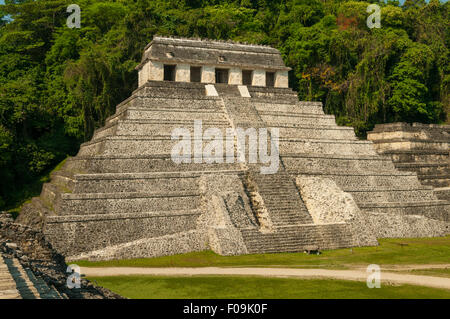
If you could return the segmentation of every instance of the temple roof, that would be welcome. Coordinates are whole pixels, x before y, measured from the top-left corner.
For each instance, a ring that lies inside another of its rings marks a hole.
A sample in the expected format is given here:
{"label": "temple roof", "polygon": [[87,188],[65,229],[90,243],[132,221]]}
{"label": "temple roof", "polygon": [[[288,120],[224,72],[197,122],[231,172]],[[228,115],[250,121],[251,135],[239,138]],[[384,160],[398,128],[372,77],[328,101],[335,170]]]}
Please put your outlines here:
{"label": "temple roof", "polygon": [[269,46],[242,43],[227,41],[207,40],[187,38],[179,38],[155,36],[151,42],[146,46],[141,63],[136,69],[139,69],[149,60],[175,64],[184,63],[192,65],[209,65],[255,69],[278,70],[291,70],[284,63],[278,50]]}

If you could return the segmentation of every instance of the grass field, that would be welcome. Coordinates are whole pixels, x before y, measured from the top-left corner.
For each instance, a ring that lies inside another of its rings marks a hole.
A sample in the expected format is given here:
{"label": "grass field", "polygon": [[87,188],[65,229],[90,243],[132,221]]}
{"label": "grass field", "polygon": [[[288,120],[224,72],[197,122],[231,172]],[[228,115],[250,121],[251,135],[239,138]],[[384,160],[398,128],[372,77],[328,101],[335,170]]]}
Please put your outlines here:
{"label": "grass field", "polygon": [[182,277],[148,276],[118,276],[116,277],[89,277],[88,279],[125,297],[136,299],[195,299],[248,298],[261,299],[300,299],[304,298],[319,299],[334,299],[338,298],[351,299],[405,299],[428,298],[439,298],[450,299],[450,290],[437,289],[407,285],[391,286],[381,284],[381,288],[368,289],[365,282],[334,280],[311,280],[276,278],[225,276],[204,276]]}
{"label": "grass field", "polygon": [[106,261],[100,262],[78,261],[73,262],[80,266],[105,267],[199,267],[222,266],[248,266],[257,267],[261,266],[282,267],[287,267],[343,269],[360,265],[375,264],[381,265],[424,264],[431,264],[450,263],[450,237],[400,239],[379,239],[380,245],[376,247],[362,247],[350,249],[342,249],[325,251],[320,255],[309,255],[302,253],[259,254],[236,256],[220,256],[211,251],[207,251],[153,258]]}

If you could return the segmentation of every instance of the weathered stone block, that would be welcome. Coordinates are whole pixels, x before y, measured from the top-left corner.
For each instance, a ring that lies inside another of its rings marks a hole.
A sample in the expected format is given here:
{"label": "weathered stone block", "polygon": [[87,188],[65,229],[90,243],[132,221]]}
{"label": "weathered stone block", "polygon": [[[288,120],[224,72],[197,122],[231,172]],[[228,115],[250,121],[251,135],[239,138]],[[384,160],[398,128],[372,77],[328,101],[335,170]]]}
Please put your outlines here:
{"label": "weathered stone block", "polygon": [[264,70],[254,70],[252,74],[252,85],[255,86],[266,86],[266,71]]}
{"label": "weathered stone block", "polygon": [[241,85],[242,83],[242,70],[238,68],[231,68],[229,71],[229,75],[228,84],[233,85]]}
{"label": "weathered stone block", "polygon": [[144,72],[147,72],[148,76],[148,80],[157,81],[163,81],[164,77],[164,67],[163,63],[155,61],[148,61],[146,65],[148,69]]}
{"label": "weathered stone block", "polygon": [[275,87],[284,88],[288,88],[288,71],[277,71],[275,75]]}
{"label": "weathered stone block", "polygon": [[377,241],[370,227],[353,198],[349,193],[343,192],[341,188],[331,179],[316,177],[311,177],[303,175],[298,175],[296,181],[305,204],[313,219],[315,224],[323,224],[344,222],[350,225],[351,232],[354,239],[354,244],[358,246],[377,245]]}
{"label": "weathered stone block", "polygon": [[215,68],[211,66],[202,66],[201,81],[203,83],[215,83]]}
{"label": "weathered stone block", "polygon": [[190,82],[190,65],[186,64],[177,64],[176,69],[176,74],[175,81],[180,82]]}

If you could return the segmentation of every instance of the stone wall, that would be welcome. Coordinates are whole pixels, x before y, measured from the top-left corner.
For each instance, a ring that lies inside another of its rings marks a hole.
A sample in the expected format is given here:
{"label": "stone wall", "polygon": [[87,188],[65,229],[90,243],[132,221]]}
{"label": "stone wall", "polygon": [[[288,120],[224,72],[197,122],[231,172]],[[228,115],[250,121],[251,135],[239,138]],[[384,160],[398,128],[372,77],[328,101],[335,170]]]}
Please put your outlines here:
{"label": "stone wall", "polygon": [[53,242],[55,248],[61,253],[67,256],[77,255],[85,251],[98,250],[108,247],[148,238],[155,238],[167,235],[194,230],[196,226],[196,222],[200,214],[174,214],[163,214],[141,213],[109,214],[104,216],[92,215],[78,215],[66,217],[60,216],[48,217],[44,227],[44,232],[49,241]]}
{"label": "stone wall", "polygon": [[376,238],[432,237],[450,235],[450,223],[441,220],[431,219],[421,215],[410,215],[392,214],[369,212],[362,213],[351,195],[342,191],[333,180],[315,177],[302,176],[298,176],[296,181],[304,201],[316,224],[320,224],[344,222],[349,224],[353,236],[355,241],[355,246],[377,245]]}
{"label": "stone wall", "polygon": [[238,175],[218,175],[214,176],[203,176],[200,181],[200,189],[204,195],[203,201],[204,213],[199,220],[199,229],[204,229],[208,236],[209,247],[214,251],[222,255],[235,255],[248,253],[247,249],[239,229],[245,227],[256,227],[257,223],[254,217],[242,183]]}
{"label": "stone wall", "polygon": [[304,202],[313,219],[315,224],[344,223],[349,224],[354,240],[354,246],[370,246],[379,245],[371,228],[364,215],[360,210],[353,198],[349,193],[343,192],[341,188],[331,179],[316,177],[309,177],[304,175],[300,175],[295,179],[298,186]]}
{"label": "stone wall", "polygon": [[428,218],[424,216],[416,215],[396,215],[370,212],[366,214],[367,221],[371,228],[377,238],[400,238],[435,237],[450,235],[450,223],[438,220]]}

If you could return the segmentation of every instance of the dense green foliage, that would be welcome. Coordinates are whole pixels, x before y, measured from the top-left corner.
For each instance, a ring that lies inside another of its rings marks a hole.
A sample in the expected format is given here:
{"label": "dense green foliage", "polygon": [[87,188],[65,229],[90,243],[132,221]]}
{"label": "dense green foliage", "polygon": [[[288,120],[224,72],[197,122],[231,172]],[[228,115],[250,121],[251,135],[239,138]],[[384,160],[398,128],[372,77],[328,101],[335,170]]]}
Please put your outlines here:
{"label": "dense green foliage", "polygon": [[134,68],[140,60],[144,46],[151,41],[153,34],[224,39],[271,45],[281,50],[287,66],[292,67],[291,85],[303,100],[322,100],[326,111],[336,115],[339,125],[353,125],[360,137],[376,123],[394,121],[444,122],[450,98],[449,51],[450,34],[449,21],[449,3],[442,4],[435,0],[427,4],[419,0],[407,0],[402,7],[396,2],[381,3],[381,29],[369,29],[366,24],[368,2],[339,0],[127,0],[105,1],[80,0],[75,2],[81,7],[81,29],[68,29],[66,7],[74,0],[6,0],[6,4],[0,7],[0,207],[11,207],[30,195],[25,187],[44,174],[61,159],[76,152],[81,142],[90,138],[95,128],[101,126],[106,118],[113,113],[117,103],[129,96],[137,84],[137,74]]}

